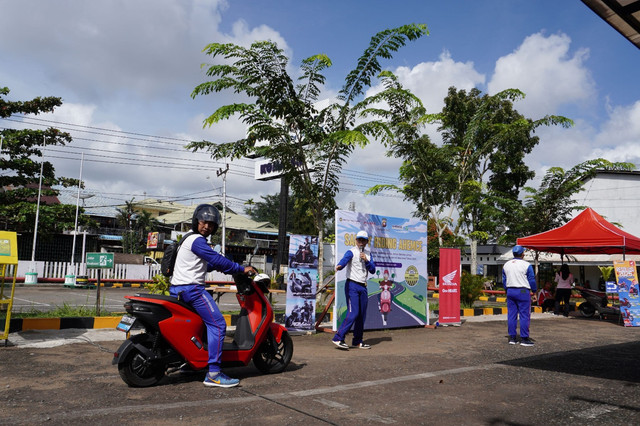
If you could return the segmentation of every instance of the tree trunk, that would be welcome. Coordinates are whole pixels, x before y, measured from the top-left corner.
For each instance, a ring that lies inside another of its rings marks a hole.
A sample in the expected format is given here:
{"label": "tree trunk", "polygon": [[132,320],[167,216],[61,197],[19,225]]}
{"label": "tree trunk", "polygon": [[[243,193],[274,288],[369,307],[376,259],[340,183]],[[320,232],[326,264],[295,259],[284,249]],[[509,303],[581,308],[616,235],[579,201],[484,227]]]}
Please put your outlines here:
{"label": "tree trunk", "polygon": [[471,271],[470,271],[472,275],[476,275],[477,273],[477,240],[473,238],[472,237],[470,241],[471,261]]}
{"label": "tree trunk", "polygon": [[324,253],[324,247],[323,240],[324,236],[322,227],[320,227],[318,235],[318,275],[317,290],[321,287],[323,283],[323,271],[324,263],[323,259]]}

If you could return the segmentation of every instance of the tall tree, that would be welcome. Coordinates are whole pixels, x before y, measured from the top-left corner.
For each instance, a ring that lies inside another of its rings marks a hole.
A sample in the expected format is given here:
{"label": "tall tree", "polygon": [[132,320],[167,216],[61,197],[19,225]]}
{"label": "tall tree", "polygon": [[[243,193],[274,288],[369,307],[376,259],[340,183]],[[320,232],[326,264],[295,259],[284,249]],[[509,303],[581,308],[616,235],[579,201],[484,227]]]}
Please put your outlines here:
{"label": "tall tree", "polygon": [[[53,165],[49,162],[44,160],[42,150],[44,144],[64,146],[72,141],[71,135],[54,128],[43,130],[21,129],[0,129],[0,137],[2,141],[2,150],[0,156],[0,228],[13,231],[33,232],[34,228],[41,169],[42,171],[42,196],[56,197],[59,192],[54,186],[70,187],[80,184],[77,179],[56,177]],[[42,202],[40,208],[38,226],[38,233],[48,237],[66,229],[74,229],[76,205],[48,204]],[[6,87],[0,87],[0,117],[7,118],[15,115],[53,112],[56,107],[62,105],[61,99],[56,97],[40,97],[27,101],[10,101],[5,98],[11,91]],[[87,223],[83,214],[80,218],[80,223]]]}
{"label": "tall tree", "polygon": [[[425,122],[425,109],[421,101],[409,91],[405,89],[394,75],[385,71],[381,74],[384,90],[369,99],[369,107],[367,113],[381,118],[383,124],[380,128],[380,139],[388,149],[387,154],[404,160],[398,173],[403,186],[379,184],[367,190],[366,194],[375,194],[387,190],[395,190],[400,192],[417,207],[413,215],[429,222],[432,230],[436,231],[438,246],[445,247],[445,235],[451,232],[453,210],[456,206],[447,204],[450,194],[454,194],[457,187],[457,179],[452,160],[456,152],[447,145],[440,147],[432,143],[428,135],[420,134]],[[386,106],[380,109],[380,105]]]}
{"label": "tall tree", "polygon": [[[225,63],[207,66],[207,75],[215,79],[197,86],[192,93],[193,97],[228,90],[250,97],[249,103],[237,103],[220,107],[204,121],[207,126],[236,115],[248,126],[247,137],[233,142],[217,144],[205,141],[191,144],[187,147],[194,150],[207,149],[214,158],[238,158],[254,151],[280,165],[287,180],[308,202],[320,243],[324,236],[323,224],[333,213],[334,199],[337,193],[341,169],[354,149],[369,144],[369,136],[379,135],[379,123],[360,116],[368,104],[362,98],[366,89],[381,70],[380,59],[388,59],[402,46],[427,34],[426,25],[412,24],[382,31],[374,36],[365,52],[358,60],[356,68],[347,75],[337,100],[326,106],[319,106],[318,102],[325,79],[322,72],[332,64],[330,58],[323,54],[314,55],[302,61],[299,82],[297,86],[287,72],[288,59],[274,42],[266,41],[255,42],[248,48],[231,44],[212,43],[204,51],[212,57],[223,57]],[[319,244],[320,277],[322,281],[323,244]],[[255,148],[256,141],[267,141],[270,145],[260,148]],[[356,124],[358,117],[364,122]]]}
{"label": "tall tree", "polygon": [[493,95],[482,95],[478,89],[472,89],[469,93],[451,87],[445,100],[445,105],[441,113],[425,117],[439,123],[444,146],[453,151],[452,164],[457,180],[454,191],[448,194],[448,203],[457,206],[458,218],[457,231],[464,231],[470,242],[472,273],[476,270],[478,242],[483,242],[500,234],[504,226],[512,223],[513,207],[519,205],[519,194],[526,182],[534,176],[523,159],[539,142],[539,137],[532,135],[538,127],[553,125],[570,126],[574,123],[565,117],[551,115],[535,120],[524,117],[513,108],[513,102],[524,97],[523,93],[516,89],[508,89]]}

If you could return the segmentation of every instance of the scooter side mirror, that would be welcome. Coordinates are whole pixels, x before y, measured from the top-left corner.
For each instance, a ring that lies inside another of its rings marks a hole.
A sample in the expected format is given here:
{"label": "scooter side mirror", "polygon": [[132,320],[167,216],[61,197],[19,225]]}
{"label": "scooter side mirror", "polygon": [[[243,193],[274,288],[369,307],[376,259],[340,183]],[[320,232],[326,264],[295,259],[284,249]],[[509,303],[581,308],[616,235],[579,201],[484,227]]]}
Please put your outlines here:
{"label": "scooter side mirror", "polygon": [[250,294],[253,290],[251,283],[252,279],[245,274],[234,274],[233,278],[236,285],[238,294],[246,294],[244,295]]}

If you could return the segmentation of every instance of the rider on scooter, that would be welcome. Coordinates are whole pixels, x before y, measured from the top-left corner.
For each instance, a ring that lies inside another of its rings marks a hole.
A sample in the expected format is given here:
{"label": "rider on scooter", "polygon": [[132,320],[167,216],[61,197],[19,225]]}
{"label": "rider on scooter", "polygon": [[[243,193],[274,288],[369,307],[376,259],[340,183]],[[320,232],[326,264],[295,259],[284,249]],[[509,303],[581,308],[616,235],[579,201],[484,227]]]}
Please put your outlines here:
{"label": "rider on scooter", "polygon": [[220,213],[213,205],[203,204],[196,207],[192,217],[192,228],[193,234],[187,235],[178,252],[169,290],[171,295],[192,306],[202,318],[206,326],[209,357],[209,371],[203,382],[205,386],[230,387],[238,385],[240,380],[230,378],[221,372],[221,358],[223,343],[226,331],[226,322],[213,298],[205,289],[205,273],[215,270],[228,274],[235,274],[239,273],[252,274],[258,273],[253,267],[240,265],[215,252],[207,243],[207,238],[216,232],[221,221]]}

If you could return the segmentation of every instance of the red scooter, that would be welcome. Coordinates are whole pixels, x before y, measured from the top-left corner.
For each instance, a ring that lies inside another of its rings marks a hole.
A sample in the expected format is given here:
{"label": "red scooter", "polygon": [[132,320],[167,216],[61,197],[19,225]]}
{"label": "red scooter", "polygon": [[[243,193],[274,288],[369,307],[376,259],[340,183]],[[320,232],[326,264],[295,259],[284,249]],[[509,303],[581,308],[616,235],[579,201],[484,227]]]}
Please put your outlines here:
{"label": "red scooter", "polygon": [[[209,358],[206,339],[206,328],[200,317],[191,306],[171,296],[148,294],[137,294],[125,297],[130,300],[124,304],[126,312],[116,329],[126,332],[138,328],[144,328],[144,332],[130,336],[114,354],[112,365],[118,365],[119,373],[124,382],[133,387],[148,387],[156,384],[166,375],[188,365],[195,371],[207,368]],[[264,373],[280,373],[287,367],[293,355],[293,342],[285,327],[273,322],[273,309],[267,298],[269,278],[266,274],[258,274],[253,280],[242,273],[233,276],[237,289],[237,298],[241,308],[232,342],[224,342],[222,360],[223,367],[247,365],[252,359],[257,369]]]}

